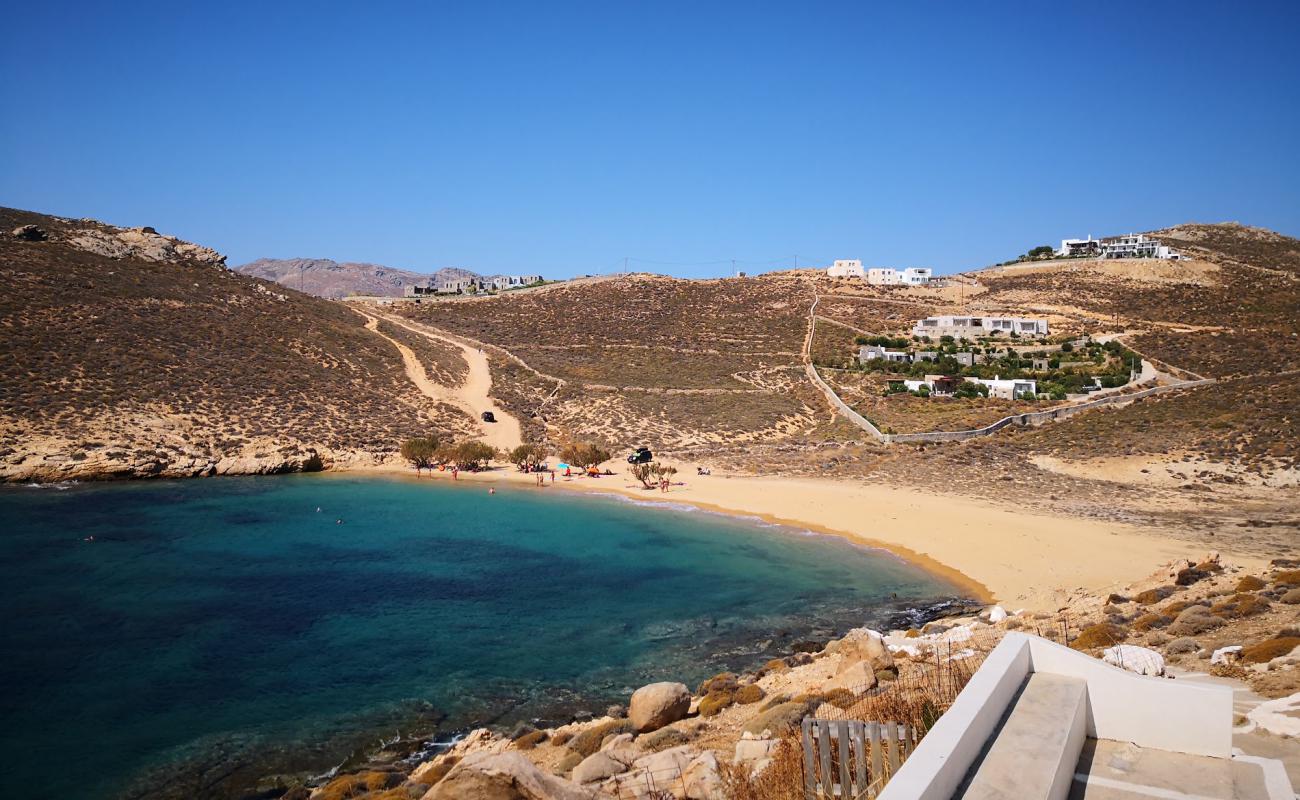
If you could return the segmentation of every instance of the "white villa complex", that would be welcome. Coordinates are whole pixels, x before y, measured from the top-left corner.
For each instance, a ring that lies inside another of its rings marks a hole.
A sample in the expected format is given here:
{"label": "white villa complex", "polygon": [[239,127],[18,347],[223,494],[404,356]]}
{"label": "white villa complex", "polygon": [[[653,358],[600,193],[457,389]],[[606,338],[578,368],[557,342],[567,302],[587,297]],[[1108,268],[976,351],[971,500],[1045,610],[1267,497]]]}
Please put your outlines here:
{"label": "white villa complex", "polygon": [[869,284],[876,285],[924,285],[930,282],[932,271],[928,268],[911,267],[901,270],[896,270],[892,268],[872,268],[867,271],[866,279]]}
{"label": "white villa complex", "polygon": [[1033,319],[1013,317],[954,316],[945,315],[926,318],[918,321],[911,332],[915,336],[927,336],[932,339],[944,336],[951,336],[961,339],[969,339],[1000,334],[1036,337],[1049,335],[1049,327],[1046,319]]}
{"label": "white villa complex", "polygon": [[1181,260],[1182,255],[1175,250],[1143,234],[1131,234],[1104,240],[1093,239],[1090,235],[1085,239],[1063,239],[1056,255],[1062,257],[1097,257],[1109,259],[1136,258],[1146,258],[1166,260]]}
{"label": "white villa complex", "polygon": [[863,278],[871,285],[906,285],[915,286],[928,284],[932,276],[932,269],[926,268],[912,267],[900,270],[892,268],[872,268],[864,270],[861,260],[855,259],[835,260],[826,271],[830,277],[850,277]]}

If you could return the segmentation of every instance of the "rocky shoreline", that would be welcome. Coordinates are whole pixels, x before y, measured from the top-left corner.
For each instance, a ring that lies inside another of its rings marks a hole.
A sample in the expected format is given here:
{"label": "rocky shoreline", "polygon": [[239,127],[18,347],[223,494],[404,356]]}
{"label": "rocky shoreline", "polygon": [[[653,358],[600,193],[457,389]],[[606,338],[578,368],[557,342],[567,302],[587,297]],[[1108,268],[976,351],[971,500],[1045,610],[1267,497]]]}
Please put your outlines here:
{"label": "rocky shoreline", "polygon": [[[823,644],[809,642],[750,671],[722,672],[693,688],[673,680],[647,684],[596,716],[585,715],[561,724],[523,723],[508,727],[478,727],[432,748],[395,742],[326,777],[295,784],[270,778],[245,798],[408,800],[600,800],[625,797],[694,800],[751,796],[756,786],[797,779],[799,753],[791,734],[803,717],[873,719],[885,713],[906,715],[909,703],[930,684],[919,676],[936,667],[968,677],[1007,631],[1020,630],[1053,638],[1130,670],[1173,678],[1171,669],[1205,672],[1243,681],[1265,697],[1300,696],[1300,562],[1279,559],[1263,572],[1234,567],[1211,554],[1199,560],[1169,563],[1145,580],[1105,597],[1079,595],[1057,613],[1010,612],[998,606],[979,609],[951,607],[948,614],[904,628],[856,628]],[[1260,706],[1246,716],[1264,732],[1281,717]],[[940,711],[952,696],[924,699]]]}

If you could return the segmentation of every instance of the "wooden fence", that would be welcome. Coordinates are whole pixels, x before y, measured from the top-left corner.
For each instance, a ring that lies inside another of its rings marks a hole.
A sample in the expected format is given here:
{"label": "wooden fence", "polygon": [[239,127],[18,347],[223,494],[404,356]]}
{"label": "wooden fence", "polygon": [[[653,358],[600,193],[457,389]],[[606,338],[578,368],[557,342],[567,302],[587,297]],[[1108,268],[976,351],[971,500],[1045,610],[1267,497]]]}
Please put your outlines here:
{"label": "wooden fence", "polygon": [[854,720],[828,720],[805,718],[802,724],[802,735],[806,800],[850,800],[876,797],[916,745],[916,732],[905,725],[891,722],[879,723]]}

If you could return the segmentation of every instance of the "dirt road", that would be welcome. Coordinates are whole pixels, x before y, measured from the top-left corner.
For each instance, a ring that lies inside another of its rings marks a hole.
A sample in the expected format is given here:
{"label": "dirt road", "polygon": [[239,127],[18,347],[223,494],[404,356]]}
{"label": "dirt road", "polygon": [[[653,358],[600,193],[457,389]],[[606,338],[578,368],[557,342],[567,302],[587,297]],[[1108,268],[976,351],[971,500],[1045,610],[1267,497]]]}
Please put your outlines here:
{"label": "dirt road", "polygon": [[[468,372],[465,382],[452,388],[430,380],[421,362],[410,348],[378,330],[379,318],[354,307],[355,311],[367,319],[365,327],[393,344],[401,355],[407,376],[421,392],[432,399],[453,405],[463,410],[480,429],[482,441],[498,449],[508,451],[522,443],[521,425],[517,419],[497,406],[490,398],[492,381],[489,363],[485,353],[447,337],[415,327],[395,318],[385,317],[386,321],[404,328],[413,333],[453,345],[461,350],[468,366]],[[496,419],[496,423],[484,423],[481,418],[482,412],[491,412]]]}

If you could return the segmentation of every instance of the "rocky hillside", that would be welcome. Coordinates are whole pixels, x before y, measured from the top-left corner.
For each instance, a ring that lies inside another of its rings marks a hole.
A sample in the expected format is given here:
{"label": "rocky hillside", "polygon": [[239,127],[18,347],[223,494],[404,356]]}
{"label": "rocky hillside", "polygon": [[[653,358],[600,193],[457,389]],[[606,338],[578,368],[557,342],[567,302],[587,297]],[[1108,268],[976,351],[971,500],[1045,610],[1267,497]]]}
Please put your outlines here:
{"label": "rocky hillside", "polygon": [[401,297],[407,286],[432,280],[436,283],[479,276],[471,271],[455,268],[444,268],[432,274],[426,274],[369,263],[339,262],[328,259],[272,259],[264,258],[233,268],[239,273],[275,282],[287,287],[320,297],[338,299],[355,295]]}
{"label": "rocky hillside", "polygon": [[0,477],[15,480],[132,475],[188,475],[318,469],[336,462],[369,461],[393,452],[402,437],[431,429],[468,430],[469,421],[461,411],[432,402],[405,377],[401,356],[392,343],[364,329],[365,319],[344,305],[311,297],[229,271],[219,253],[142,228],[122,229],[89,220],[72,220],[0,208],[0,327]]}

